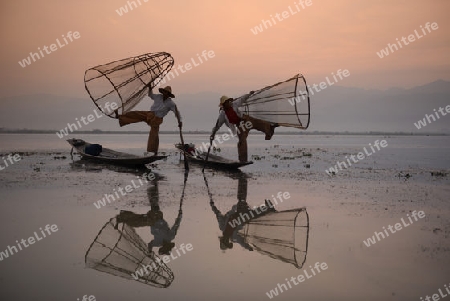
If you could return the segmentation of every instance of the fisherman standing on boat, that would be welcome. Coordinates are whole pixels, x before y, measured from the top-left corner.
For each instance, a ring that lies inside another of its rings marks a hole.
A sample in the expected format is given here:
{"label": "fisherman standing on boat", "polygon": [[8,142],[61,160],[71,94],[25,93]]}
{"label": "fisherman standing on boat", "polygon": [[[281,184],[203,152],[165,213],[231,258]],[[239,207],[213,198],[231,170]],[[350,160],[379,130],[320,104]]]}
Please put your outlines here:
{"label": "fisherman standing on boat", "polygon": [[132,123],[145,122],[151,127],[148,139],[147,152],[153,152],[156,157],[159,146],[159,127],[165,117],[169,111],[173,111],[178,121],[178,127],[182,129],[182,121],[180,113],[172,99],[175,97],[170,86],[158,89],[161,94],[154,94],[150,86],[148,95],[154,102],[149,111],[131,111],[121,115],[119,115],[117,109],[115,112],[116,118],[118,118],[121,127]]}
{"label": "fisherman standing on boat", "polygon": [[247,137],[251,129],[255,129],[264,133],[265,133],[265,140],[270,140],[274,133],[274,129],[277,125],[263,120],[254,118],[239,111],[239,106],[255,92],[251,91],[250,93],[236,99],[231,98],[225,95],[221,97],[219,106],[220,108],[219,116],[216,124],[212,131],[210,138],[213,142],[216,133],[224,123],[232,131],[233,135],[238,135],[238,154],[240,162],[248,162],[247,145]]}

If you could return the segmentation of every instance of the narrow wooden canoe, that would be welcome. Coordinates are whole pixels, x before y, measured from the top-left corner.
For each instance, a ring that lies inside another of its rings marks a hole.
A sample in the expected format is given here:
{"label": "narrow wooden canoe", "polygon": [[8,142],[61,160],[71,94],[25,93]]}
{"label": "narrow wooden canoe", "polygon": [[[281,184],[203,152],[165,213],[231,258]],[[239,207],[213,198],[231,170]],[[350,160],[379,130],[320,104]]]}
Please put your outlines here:
{"label": "narrow wooden canoe", "polygon": [[[206,166],[208,167],[220,169],[227,169],[231,170],[234,169],[238,169],[241,167],[252,164],[254,163],[251,161],[245,162],[241,162],[227,159],[220,156],[216,155],[210,153],[208,157],[208,161],[206,161]],[[197,163],[202,166],[205,164],[206,152],[201,152],[197,151],[197,153],[190,151],[186,151],[186,156],[189,162]],[[183,152],[183,148],[181,144],[175,144],[176,148],[182,152]]]}
{"label": "narrow wooden canoe", "polygon": [[102,147],[102,152],[97,156],[91,155],[85,153],[85,147],[91,145],[91,144],[81,139],[68,139],[67,141],[72,147],[76,149],[83,159],[87,159],[95,161],[113,164],[117,165],[130,166],[144,166],[155,161],[163,159],[168,156],[139,156],[122,152],[115,151],[107,148]]}

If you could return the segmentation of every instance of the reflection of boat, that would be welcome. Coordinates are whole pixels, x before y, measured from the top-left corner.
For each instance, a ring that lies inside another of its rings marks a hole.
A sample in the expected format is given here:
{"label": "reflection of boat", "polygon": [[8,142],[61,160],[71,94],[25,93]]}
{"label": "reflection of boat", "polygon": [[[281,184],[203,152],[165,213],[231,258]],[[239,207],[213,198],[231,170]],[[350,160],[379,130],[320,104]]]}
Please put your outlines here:
{"label": "reflection of boat", "polygon": [[147,245],[135,231],[134,229],[125,223],[119,223],[115,217],[107,222],[102,228],[95,239],[90,246],[85,256],[85,263],[87,267],[117,276],[130,280],[135,280],[145,284],[157,287],[168,287],[174,279],[174,275],[168,266],[153,252],[148,250]]}
{"label": "reflection of boat", "polygon": [[160,180],[164,180],[165,176],[158,173],[150,169],[157,166],[156,163],[152,163],[145,166],[134,166],[114,165],[99,161],[79,159],[72,158],[73,161],[69,165],[73,171],[82,172],[102,172],[103,170],[112,171],[118,173],[131,174],[137,176],[146,177],[150,180],[149,175],[153,174],[156,179]]}
{"label": "reflection of boat", "polygon": [[[205,163],[206,154],[207,153],[199,150],[195,150],[195,145],[191,144],[185,144],[185,154],[189,161],[200,164],[202,166],[206,165],[206,166],[211,168],[228,169],[233,170],[253,163],[252,161],[246,162],[241,162],[227,159],[223,157],[217,155],[211,154],[208,155],[208,159]],[[183,152],[183,148],[181,144],[175,144],[176,148]]]}
{"label": "reflection of boat", "polygon": [[100,162],[111,164],[127,166],[144,166],[155,161],[163,159],[168,156],[139,156],[122,152],[115,151],[107,148],[102,148],[101,152],[96,156],[85,153],[85,148],[91,145],[91,144],[81,139],[67,139],[68,143],[79,152],[83,159],[87,159],[95,161]]}

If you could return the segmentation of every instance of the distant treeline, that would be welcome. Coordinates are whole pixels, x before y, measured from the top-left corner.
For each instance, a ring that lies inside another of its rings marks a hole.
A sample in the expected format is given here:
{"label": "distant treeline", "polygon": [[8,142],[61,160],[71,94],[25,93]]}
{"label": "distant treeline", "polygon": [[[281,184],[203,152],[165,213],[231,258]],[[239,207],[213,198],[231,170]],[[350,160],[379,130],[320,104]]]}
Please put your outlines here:
{"label": "distant treeline", "polygon": [[[325,131],[288,131],[284,132],[280,131],[276,131],[276,135],[378,135],[376,136],[383,135],[408,136],[449,136],[450,133],[431,133],[423,132],[417,133],[409,132],[380,132],[376,131],[362,132],[353,132],[343,131],[339,132]],[[0,128],[0,133],[23,134],[54,134],[58,131],[54,130],[44,130],[22,129],[14,129]],[[77,134],[139,134],[148,135],[148,131],[106,131],[95,129],[88,131],[76,131]],[[210,131],[184,131],[183,134],[189,134],[210,135]],[[160,131],[160,134],[178,134],[178,131]],[[229,133],[224,131],[223,133]]]}

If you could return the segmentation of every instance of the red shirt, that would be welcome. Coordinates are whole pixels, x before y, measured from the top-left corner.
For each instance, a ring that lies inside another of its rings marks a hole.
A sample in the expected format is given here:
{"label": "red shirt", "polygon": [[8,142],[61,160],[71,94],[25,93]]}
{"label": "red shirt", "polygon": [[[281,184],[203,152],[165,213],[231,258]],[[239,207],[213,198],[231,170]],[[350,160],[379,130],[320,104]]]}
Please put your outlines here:
{"label": "red shirt", "polygon": [[239,123],[241,120],[237,114],[232,107],[228,107],[230,108],[224,110],[229,122],[236,125],[239,124]]}

